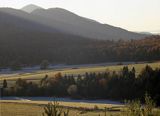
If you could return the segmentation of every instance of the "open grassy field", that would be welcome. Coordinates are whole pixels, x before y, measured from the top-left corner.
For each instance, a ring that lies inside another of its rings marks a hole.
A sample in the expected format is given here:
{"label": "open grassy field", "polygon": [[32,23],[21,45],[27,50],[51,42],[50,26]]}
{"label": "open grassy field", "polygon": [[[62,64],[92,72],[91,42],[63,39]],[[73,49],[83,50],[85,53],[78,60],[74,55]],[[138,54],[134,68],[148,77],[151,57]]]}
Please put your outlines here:
{"label": "open grassy field", "polygon": [[[105,107],[113,109],[119,109],[125,105],[118,104],[115,104],[111,103],[113,104],[109,103],[111,104],[107,103],[106,104],[100,103],[95,103],[79,102],[72,102],[58,101],[59,105],[61,106],[73,108],[83,108],[94,109],[95,106],[99,108],[97,109],[99,109],[103,110]],[[0,100],[0,103],[18,103],[29,104],[33,104],[44,105],[48,103],[50,101],[40,101],[30,100],[32,101],[28,100]]]}
{"label": "open grassy field", "polygon": [[[55,74],[59,72],[63,74],[72,75],[72,74],[75,75],[81,74],[82,75],[86,73],[84,72],[103,72],[107,70],[110,71],[117,71],[117,72],[121,70],[124,66],[127,66],[125,65],[115,65],[113,66],[103,66],[87,67],[81,67],[74,69],[70,68],[55,70],[57,69],[49,70],[42,71],[38,71],[31,73],[16,74],[12,75],[14,74],[8,75],[0,75],[0,85],[1,85],[3,80],[5,79],[7,80],[9,85],[12,85],[15,81],[16,80],[19,78],[26,79],[28,81],[32,81],[36,82],[43,78],[46,74],[50,76],[48,77],[52,77]],[[160,67],[160,62],[153,62],[155,63],[150,63],[134,64],[128,65],[129,69],[132,69],[130,68],[135,67],[137,75],[141,71],[146,65],[150,65],[153,69]]]}
{"label": "open grassy field", "polygon": [[[99,114],[102,116],[104,116],[104,111],[101,109],[107,108],[107,116],[122,116],[123,108],[125,106],[120,105],[106,104],[100,104],[92,103],[94,104],[88,103],[84,103],[78,102],[80,103],[72,102],[59,102],[60,106],[62,106],[65,111],[67,107],[68,108],[70,109],[70,116],[98,116]],[[0,116],[42,116],[43,109],[44,105],[48,103],[47,101],[24,101],[12,100],[14,101],[8,100],[0,100]],[[102,72],[107,70],[112,71],[119,71],[125,66],[123,65],[118,65],[116,66],[108,66],[92,67],[86,68],[70,69],[52,70],[40,71],[32,73],[26,74],[17,74],[13,76],[8,77],[4,77],[4,78],[1,76],[1,82],[5,79],[7,79],[8,82],[13,83],[14,83],[17,78],[21,78],[25,79],[29,81],[37,81],[44,77],[47,73],[50,77],[59,72],[60,72],[63,74],[72,74],[76,75],[79,74],[83,74],[86,72]],[[138,64],[128,65],[129,69],[130,69],[133,67],[135,67],[137,75],[146,65],[149,65],[154,69],[159,67],[160,69],[160,62],[155,62],[157,63],[152,63]],[[98,107],[99,110],[94,110],[95,106]],[[157,110],[156,108],[156,112],[158,111],[160,115],[160,111],[159,109]],[[92,110],[87,110],[90,109]]]}
{"label": "open grassy field", "polygon": [[[61,108],[65,111],[68,109],[69,109],[69,116],[127,116],[125,114],[126,111],[124,106],[116,106],[118,107],[107,105],[105,106],[106,110],[106,112],[102,106],[100,108],[99,105],[97,105],[98,109],[92,108],[88,105],[90,104],[85,104],[81,107],[78,105],[81,103],[75,103],[74,105],[69,103],[65,104],[66,103],[59,102]],[[44,111],[44,107],[47,102],[35,102],[29,103],[21,101],[22,102],[10,101],[0,101],[0,116],[42,116],[42,114]],[[160,112],[160,110],[159,108],[155,108],[153,111],[155,114],[155,116],[159,116]],[[106,115],[104,114],[106,113]]]}
{"label": "open grassy field", "polygon": [[[15,103],[9,102],[11,103],[4,102],[0,102],[1,103],[0,106],[0,112],[1,116],[42,116],[43,110],[44,105],[40,104],[35,104],[31,103],[33,104],[21,103]],[[70,109],[69,116],[98,116],[100,114],[102,116],[104,116],[104,111],[100,110],[88,110],[81,108],[73,109],[75,108],[68,108]],[[107,111],[107,116],[112,116],[110,115],[118,116],[120,113],[120,111]],[[63,110],[65,110],[67,109],[63,107]],[[62,105],[61,102],[60,105]],[[87,105],[86,107],[88,107]],[[76,107],[76,104],[75,105]]]}

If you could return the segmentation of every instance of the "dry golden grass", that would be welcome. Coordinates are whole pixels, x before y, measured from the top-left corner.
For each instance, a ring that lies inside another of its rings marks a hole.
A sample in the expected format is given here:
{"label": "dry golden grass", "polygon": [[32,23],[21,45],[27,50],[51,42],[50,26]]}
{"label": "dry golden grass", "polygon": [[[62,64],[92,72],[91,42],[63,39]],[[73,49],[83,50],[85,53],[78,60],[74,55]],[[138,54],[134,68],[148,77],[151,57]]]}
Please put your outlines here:
{"label": "dry golden grass", "polygon": [[[50,76],[52,76],[59,72],[63,74],[63,75],[65,74],[69,75],[73,74],[74,75],[81,74],[85,74],[85,72],[103,72],[107,70],[112,71],[117,71],[117,72],[121,70],[125,65],[118,65],[114,66],[100,66],[85,68],[84,67],[76,69],[69,69],[53,70],[39,71],[31,73],[16,74],[12,75],[0,75],[0,81],[4,80],[4,79],[12,81],[14,81],[19,78],[35,81],[42,79],[46,74]],[[128,65],[129,69],[132,69],[130,68],[135,67],[137,75],[141,70],[147,65],[149,65],[154,69],[159,67],[160,69],[160,62],[156,62],[154,63],[150,63],[138,64],[134,64]]]}
{"label": "dry golden grass", "polygon": [[[77,69],[67,69],[55,70],[51,70],[39,71],[31,73],[15,74],[7,75],[3,76],[5,75],[0,75],[0,87],[2,84],[4,79],[6,79],[8,83],[8,86],[10,86],[14,85],[15,81],[19,78],[26,79],[24,80],[31,81],[37,83],[47,74],[49,77],[53,77],[55,74],[60,72],[61,73],[64,75],[66,74],[68,75],[72,75],[85,74],[87,72],[103,72],[107,70],[108,71],[115,71],[117,72],[121,70],[125,65],[115,65],[113,66],[102,66],[90,67],[86,68],[82,67]],[[160,69],[160,62],[156,62],[154,63],[150,63],[138,64],[134,64],[128,65],[129,69],[132,69],[132,67],[135,67],[137,75],[138,74],[139,74],[142,69],[147,65],[149,65],[154,69],[159,67]]]}
{"label": "dry golden grass", "polygon": [[[124,105],[109,104],[105,104],[95,103],[91,103],[77,102],[63,102],[59,101],[61,102],[58,101],[59,105],[61,106],[75,108],[87,108],[92,109],[96,106],[100,109],[104,109],[105,107],[110,108],[115,108],[113,107],[118,108],[124,107],[122,106]],[[43,105],[48,103],[48,101],[35,101],[21,100],[0,100],[0,103],[19,103],[28,104],[32,104]]]}
{"label": "dry golden grass", "polygon": [[35,105],[23,104],[7,103],[1,103],[0,106],[1,107],[0,112],[1,112],[1,116],[41,116],[42,112],[43,112],[43,108],[39,106]]}
{"label": "dry golden grass", "polygon": [[[1,101],[0,108],[0,112],[1,116],[42,116],[43,108],[44,106],[36,104],[28,104],[22,103],[24,104],[20,103],[7,103],[3,102],[3,104]],[[104,116],[104,112],[102,111],[89,111],[74,109],[70,109],[69,115],[72,116],[98,116],[100,114],[102,116]],[[117,115],[121,112],[107,112],[107,116],[113,115],[115,116],[119,116]],[[62,110],[67,110],[65,109],[64,109]]]}

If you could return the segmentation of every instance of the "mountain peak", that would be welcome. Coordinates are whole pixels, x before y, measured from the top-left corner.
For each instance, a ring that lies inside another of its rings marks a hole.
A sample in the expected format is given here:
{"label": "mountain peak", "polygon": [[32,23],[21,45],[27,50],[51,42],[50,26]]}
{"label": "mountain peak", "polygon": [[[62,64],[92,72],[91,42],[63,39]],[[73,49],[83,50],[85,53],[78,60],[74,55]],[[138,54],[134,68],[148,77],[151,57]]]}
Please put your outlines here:
{"label": "mountain peak", "polygon": [[44,9],[40,7],[33,4],[28,4],[30,5],[25,6],[20,10],[22,10],[29,13],[33,12],[35,10],[40,9]]}
{"label": "mountain peak", "polygon": [[57,8],[51,8],[47,9],[47,11],[56,13],[61,14],[65,14],[76,15],[76,14],[68,10],[61,8],[55,7]]}

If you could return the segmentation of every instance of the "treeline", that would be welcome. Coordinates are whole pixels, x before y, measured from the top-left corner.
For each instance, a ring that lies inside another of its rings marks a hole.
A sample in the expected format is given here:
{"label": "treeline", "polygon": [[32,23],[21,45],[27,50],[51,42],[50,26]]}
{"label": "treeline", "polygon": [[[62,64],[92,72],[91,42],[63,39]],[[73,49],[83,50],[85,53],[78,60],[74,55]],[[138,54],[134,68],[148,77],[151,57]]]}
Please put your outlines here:
{"label": "treeline", "polygon": [[155,100],[158,105],[160,105],[160,68],[153,70],[150,66],[146,66],[137,77],[133,66],[132,70],[129,70],[128,67],[124,67],[120,72],[112,72],[108,71],[101,73],[87,73],[84,75],[79,75],[75,76],[71,75],[64,75],[64,76],[60,73],[55,74],[53,77],[48,77],[48,75],[47,75],[38,83],[30,82],[25,81],[27,80],[18,79],[13,87],[9,88],[6,87],[6,83],[3,89],[3,95],[6,96],[44,96],[65,97],[79,98],[82,99],[82,98],[89,99],[112,99],[117,100],[134,99],[138,99],[136,98],[143,100],[144,96],[146,92]]}
{"label": "treeline", "polygon": [[107,41],[99,40],[95,40],[74,36],[57,34],[45,33],[24,33],[22,34],[8,34],[10,35],[5,34],[0,37],[0,67],[20,67],[29,66],[40,65],[43,60],[47,60],[51,64],[90,64],[94,63],[113,62],[118,61],[116,62],[131,61],[147,61],[160,60],[160,36],[151,36],[147,38],[139,40],[123,41],[115,41],[105,40]]}

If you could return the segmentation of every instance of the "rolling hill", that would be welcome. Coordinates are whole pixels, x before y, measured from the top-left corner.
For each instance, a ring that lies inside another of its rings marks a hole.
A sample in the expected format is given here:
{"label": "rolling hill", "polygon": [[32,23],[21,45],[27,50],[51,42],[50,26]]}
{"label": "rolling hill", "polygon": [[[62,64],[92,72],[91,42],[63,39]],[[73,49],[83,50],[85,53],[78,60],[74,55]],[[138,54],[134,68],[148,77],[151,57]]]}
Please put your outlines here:
{"label": "rolling hill", "polygon": [[[145,37],[143,36],[147,36],[144,34],[140,34],[128,31],[124,29],[117,27],[112,26],[107,24],[102,24],[96,21],[79,16],[78,15],[64,9],[60,8],[40,9],[37,7],[35,11],[34,9],[31,13],[31,14],[45,18],[48,23],[45,22],[45,24],[50,26],[55,27],[59,30],[72,34],[94,39],[112,40],[125,39],[123,40],[134,39],[139,39]],[[28,7],[30,7],[29,5]],[[44,23],[43,21],[42,23]]]}
{"label": "rolling hill", "polygon": [[[64,9],[58,8],[56,8],[44,9],[38,6],[33,5],[29,5],[24,7],[20,10],[8,8],[2,8],[1,7],[0,12],[2,12],[8,14],[14,18],[19,18],[32,22],[33,25],[37,24],[45,26],[45,28],[40,28],[46,31],[46,28],[48,28],[47,31],[49,32],[53,32],[56,30],[57,30],[62,33],[79,36],[92,39],[107,40],[117,40],[122,39],[124,40],[139,39],[143,38],[148,35],[146,35],[128,31],[124,29],[117,27],[112,26],[107,24],[102,24],[96,21],[79,16],[71,12]],[[16,26],[17,25],[19,25],[15,23],[19,23],[18,19],[14,22]],[[22,24],[24,29],[25,29],[25,26],[28,27],[28,25]],[[12,18],[7,18],[7,20],[11,20],[13,18],[11,17]],[[31,26],[33,27],[31,28],[35,28],[35,26]],[[3,16],[3,14],[1,13],[2,18]],[[38,26],[38,25],[36,26],[37,28]]]}
{"label": "rolling hill", "polygon": [[[155,39],[148,39],[140,40],[137,38],[142,38],[147,35],[129,32],[123,29],[104,24],[85,18],[79,16],[69,11],[63,9],[57,8],[45,9],[32,5],[32,7],[28,6],[20,10],[9,8],[0,8],[0,67],[9,67],[13,65],[28,66],[39,65],[43,60],[47,60],[53,64],[78,64],[97,63],[119,61],[136,61],[151,60],[155,60],[159,59],[159,37],[150,37]],[[120,38],[128,41],[110,41],[120,39]],[[135,36],[131,36],[136,40],[131,41],[132,38],[128,37],[130,34]],[[147,45],[152,42],[153,44]]]}

